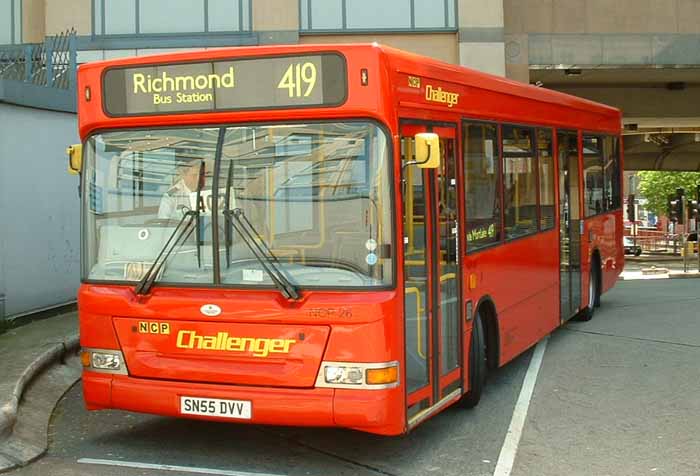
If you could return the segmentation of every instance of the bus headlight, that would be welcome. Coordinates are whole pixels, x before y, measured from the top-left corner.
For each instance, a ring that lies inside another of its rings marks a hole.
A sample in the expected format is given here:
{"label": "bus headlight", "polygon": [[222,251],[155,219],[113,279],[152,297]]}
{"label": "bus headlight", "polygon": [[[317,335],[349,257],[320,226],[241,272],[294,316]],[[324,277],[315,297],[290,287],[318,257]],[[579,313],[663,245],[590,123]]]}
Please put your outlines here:
{"label": "bus headlight", "polygon": [[322,362],[316,381],[316,387],[337,388],[376,389],[380,389],[391,388],[399,385],[399,365],[397,361],[378,363]]}
{"label": "bus headlight", "polygon": [[344,384],[359,385],[363,383],[363,369],[359,367],[351,367],[332,365],[327,365],[324,370],[326,383],[339,383]]}
{"label": "bus headlight", "polygon": [[81,363],[85,369],[98,372],[128,375],[126,364],[122,353],[116,350],[96,349],[83,349],[81,352]]}

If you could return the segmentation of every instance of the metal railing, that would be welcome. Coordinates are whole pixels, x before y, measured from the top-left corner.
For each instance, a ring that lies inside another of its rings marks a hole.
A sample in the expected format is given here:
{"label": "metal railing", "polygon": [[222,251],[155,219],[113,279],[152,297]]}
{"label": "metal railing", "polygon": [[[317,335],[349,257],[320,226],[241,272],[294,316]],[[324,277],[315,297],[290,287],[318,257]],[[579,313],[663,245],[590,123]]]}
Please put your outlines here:
{"label": "metal railing", "polygon": [[0,48],[0,80],[13,80],[51,88],[64,89],[69,89],[74,86],[77,63],[76,40],[76,33],[75,28],[57,35],[46,37],[43,43],[15,45]]}

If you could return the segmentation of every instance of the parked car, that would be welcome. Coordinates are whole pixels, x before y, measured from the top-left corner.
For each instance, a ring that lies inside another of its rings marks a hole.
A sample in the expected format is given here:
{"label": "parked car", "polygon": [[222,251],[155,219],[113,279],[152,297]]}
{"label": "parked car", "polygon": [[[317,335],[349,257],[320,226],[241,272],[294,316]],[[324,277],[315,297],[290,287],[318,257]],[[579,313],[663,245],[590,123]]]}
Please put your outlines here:
{"label": "parked car", "polygon": [[642,253],[642,249],[640,245],[635,245],[634,241],[631,237],[625,236],[623,238],[624,254],[631,254],[635,256],[640,256]]}

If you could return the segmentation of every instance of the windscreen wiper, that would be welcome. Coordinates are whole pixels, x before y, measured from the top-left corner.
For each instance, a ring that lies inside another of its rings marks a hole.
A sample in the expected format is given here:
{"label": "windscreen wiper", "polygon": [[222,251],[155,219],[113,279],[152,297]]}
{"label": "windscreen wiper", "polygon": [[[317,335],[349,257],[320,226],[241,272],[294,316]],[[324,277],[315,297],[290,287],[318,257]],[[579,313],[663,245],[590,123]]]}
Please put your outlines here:
{"label": "windscreen wiper", "polygon": [[242,209],[236,208],[224,212],[230,223],[236,230],[250,250],[270,277],[275,285],[286,298],[292,300],[297,300],[301,297],[297,288],[282,269],[278,260],[245,215]]}
{"label": "windscreen wiper", "polygon": [[197,254],[198,268],[201,268],[201,249],[203,242],[201,235],[201,211],[204,210],[204,206],[201,195],[201,191],[205,182],[205,164],[203,159],[200,164],[196,194],[196,203],[195,207],[196,215],[196,250]]}
{"label": "windscreen wiper", "polygon": [[191,227],[200,211],[187,211],[178,223],[153,263],[135,287],[135,294],[147,294],[171,253],[181,243],[188,239],[195,227]]}
{"label": "windscreen wiper", "polygon": [[227,178],[224,207],[225,227],[225,237],[226,259],[226,267],[230,268],[230,252],[232,244],[230,217],[230,204],[232,181],[233,164],[231,162],[227,174]]}
{"label": "windscreen wiper", "polygon": [[[201,248],[202,242],[200,234],[200,225],[201,211],[203,207],[201,196],[201,190],[204,180],[204,160],[200,165],[198,184],[196,194],[196,209],[185,212],[151,266],[150,267],[135,287],[135,294],[147,294],[150,290],[168,258],[172,252],[189,238],[195,229],[197,234],[196,240],[198,267],[201,268]],[[194,222],[195,226],[191,227]]]}

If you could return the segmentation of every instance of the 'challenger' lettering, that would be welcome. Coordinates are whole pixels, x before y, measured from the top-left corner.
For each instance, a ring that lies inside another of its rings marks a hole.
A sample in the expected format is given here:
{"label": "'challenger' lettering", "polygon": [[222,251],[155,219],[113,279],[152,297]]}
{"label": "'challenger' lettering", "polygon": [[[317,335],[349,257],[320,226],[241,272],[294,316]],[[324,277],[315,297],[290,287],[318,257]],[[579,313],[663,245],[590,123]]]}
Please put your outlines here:
{"label": "'challenger' lettering", "polygon": [[198,335],[196,331],[182,330],[177,333],[176,347],[184,349],[211,350],[233,352],[247,352],[251,353],[256,357],[266,357],[272,353],[280,353],[285,354],[290,352],[290,348],[297,341],[293,339],[274,339],[230,336],[228,332],[218,332],[215,336],[207,335]]}
{"label": "'challenger' lettering", "polygon": [[443,91],[441,87],[435,88],[430,85],[426,85],[426,90],[425,97],[427,101],[436,102],[446,104],[450,108],[457,104],[459,100],[459,93],[455,93],[447,91]]}

